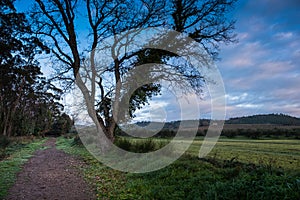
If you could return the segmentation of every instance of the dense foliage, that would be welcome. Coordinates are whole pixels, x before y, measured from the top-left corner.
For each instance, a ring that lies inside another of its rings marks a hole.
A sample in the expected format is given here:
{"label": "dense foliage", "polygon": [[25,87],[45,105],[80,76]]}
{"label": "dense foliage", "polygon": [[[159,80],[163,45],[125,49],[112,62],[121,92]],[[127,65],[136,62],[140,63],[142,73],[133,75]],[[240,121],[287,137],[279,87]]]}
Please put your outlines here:
{"label": "dense foliage", "polygon": [[52,83],[42,76],[39,64],[35,57],[42,52],[48,50],[36,37],[32,36],[30,27],[23,13],[18,13],[14,7],[12,0],[1,0],[0,3],[0,135],[8,136],[35,135],[43,135],[51,130],[55,124],[63,118],[67,118],[61,114],[63,107],[58,101],[63,91],[55,87]]}

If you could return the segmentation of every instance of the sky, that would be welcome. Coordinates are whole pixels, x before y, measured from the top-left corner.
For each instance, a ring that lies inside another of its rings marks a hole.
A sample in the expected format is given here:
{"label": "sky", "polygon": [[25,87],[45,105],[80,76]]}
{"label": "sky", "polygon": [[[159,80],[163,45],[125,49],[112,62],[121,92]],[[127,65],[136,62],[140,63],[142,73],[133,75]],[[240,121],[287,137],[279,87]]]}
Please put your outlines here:
{"label": "sky", "polygon": [[227,46],[222,46],[220,55],[221,59],[217,64],[222,75],[226,90],[227,104],[227,117],[231,117],[269,113],[282,113],[300,117],[300,11],[300,0],[264,0],[246,1],[244,0],[239,2],[234,14],[236,21],[236,30],[239,43]]}
{"label": "sky", "polygon": [[[300,27],[300,0],[239,0],[235,8],[231,13],[236,22],[237,43],[226,45],[221,45],[220,50],[220,59],[216,64],[222,76],[226,93],[226,118],[252,115],[258,114],[281,113],[300,117]],[[157,121],[170,121],[180,119],[180,106],[177,100],[171,92],[167,92],[165,96],[161,96],[153,99],[144,109],[137,111],[137,116],[136,121],[146,120]],[[200,110],[199,118],[210,118],[210,102],[206,100],[199,100]],[[194,105],[187,103],[183,105],[182,109],[187,110],[194,110]],[[24,4],[16,6],[23,8]]]}
{"label": "sky", "polygon": [[[238,43],[227,45],[221,45],[219,59],[216,64],[220,71],[222,76],[226,92],[226,118],[245,116],[260,114],[281,113],[290,115],[300,117],[300,11],[300,0],[239,0],[234,11],[232,13],[232,17],[236,20],[235,31],[237,34]],[[148,106],[144,110],[138,111],[138,120],[157,119],[163,118],[161,106],[165,108],[167,121],[178,119],[179,115],[178,104],[173,100],[167,100],[163,98],[163,102],[159,98],[152,101],[152,105]],[[198,105],[202,105],[200,111],[200,118],[210,118],[210,102],[206,100],[200,101]],[[149,118],[149,110],[152,114]],[[184,109],[194,109],[192,107]]]}

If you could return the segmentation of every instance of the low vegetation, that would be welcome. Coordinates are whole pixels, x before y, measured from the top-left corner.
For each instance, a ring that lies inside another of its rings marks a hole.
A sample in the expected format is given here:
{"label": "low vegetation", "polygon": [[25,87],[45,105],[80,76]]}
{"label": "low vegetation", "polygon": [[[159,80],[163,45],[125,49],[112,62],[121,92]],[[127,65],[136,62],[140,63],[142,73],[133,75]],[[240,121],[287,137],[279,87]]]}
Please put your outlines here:
{"label": "low vegetation", "polygon": [[5,149],[5,156],[0,162],[0,199],[3,199],[7,194],[8,190],[14,183],[16,179],[16,174],[20,171],[22,166],[32,155],[35,151],[42,148],[42,145],[46,139],[37,139],[29,138],[21,137],[23,138],[18,138],[12,139],[12,137],[9,141],[9,143]]}
{"label": "low vegetation", "polygon": [[[178,160],[169,166],[158,171],[142,174],[131,174],[115,171],[103,165],[89,154],[83,146],[79,145],[73,145],[73,139],[60,137],[57,142],[58,148],[70,153],[81,157],[88,164],[82,169],[85,175],[87,181],[93,185],[97,193],[98,199],[300,199],[300,171],[299,167],[300,157],[300,148],[299,141],[295,140],[250,140],[245,138],[231,139],[221,138],[212,153],[207,157],[201,160],[197,156],[202,139],[198,139],[193,143],[187,153]],[[131,148],[137,141],[127,139],[121,141]],[[152,139],[151,143],[159,144],[167,142],[167,139]]]}
{"label": "low vegetation", "polygon": [[151,139],[135,139],[123,137],[116,138],[115,145],[127,151],[139,153],[144,153],[154,151],[161,148],[161,147],[165,145],[165,143],[163,142],[158,142],[158,140]]}

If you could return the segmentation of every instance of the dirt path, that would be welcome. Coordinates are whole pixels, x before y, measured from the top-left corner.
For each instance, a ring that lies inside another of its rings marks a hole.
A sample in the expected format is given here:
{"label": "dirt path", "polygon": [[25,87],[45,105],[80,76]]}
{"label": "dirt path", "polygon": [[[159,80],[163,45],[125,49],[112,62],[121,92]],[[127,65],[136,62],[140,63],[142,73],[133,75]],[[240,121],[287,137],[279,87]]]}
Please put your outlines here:
{"label": "dirt path", "polygon": [[6,200],[14,200],[18,199],[35,200],[47,199],[56,200],[73,200],[77,199],[79,200],[96,199],[94,194],[89,186],[85,182],[79,171],[76,167],[84,164],[82,162],[67,154],[55,148],[55,138],[51,138],[44,145],[50,147],[45,150],[39,150],[34,155],[24,166],[22,172],[18,173],[16,184],[9,190],[9,194]]}

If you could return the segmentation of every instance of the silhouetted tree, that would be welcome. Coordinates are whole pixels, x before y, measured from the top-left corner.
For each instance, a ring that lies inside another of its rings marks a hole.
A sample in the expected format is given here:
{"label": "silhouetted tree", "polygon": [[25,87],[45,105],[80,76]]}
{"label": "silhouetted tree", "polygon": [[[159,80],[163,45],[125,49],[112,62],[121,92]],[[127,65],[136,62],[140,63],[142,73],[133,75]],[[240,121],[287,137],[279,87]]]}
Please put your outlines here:
{"label": "silhouetted tree", "polygon": [[[105,0],[101,1],[93,0],[78,1],[66,0],[62,1],[56,0],[35,0],[36,5],[31,14],[35,28],[36,33],[46,40],[56,59],[61,63],[58,76],[62,81],[72,81],[76,78],[77,84],[84,95],[89,114],[98,127],[102,129],[108,138],[113,141],[116,124],[112,106],[112,102],[118,102],[120,99],[123,80],[130,76],[128,71],[138,65],[149,63],[165,63],[168,59],[177,56],[160,50],[146,49],[135,51],[128,51],[120,56],[119,50],[123,46],[120,42],[124,37],[115,37],[115,43],[109,47],[112,52],[113,62],[99,70],[95,58],[95,51],[102,43],[105,38],[134,29],[164,26],[186,34],[198,42],[216,59],[219,43],[228,43],[234,40],[233,28],[234,22],[229,19],[227,13],[232,7],[236,0],[224,0],[220,1],[212,0],[139,0],[135,1],[123,0]],[[160,89],[159,84],[146,84],[136,90],[130,98],[130,104],[132,111],[144,104],[154,95],[159,93]],[[194,74],[195,70],[191,70],[184,65],[174,65],[174,70],[178,73],[183,73],[194,89],[198,89],[203,78],[200,74]],[[89,26],[90,43],[81,46],[78,38],[79,32],[77,20]],[[90,78],[91,88],[87,87],[79,73],[80,69],[84,65],[88,66],[88,70],[91,74]],[[108,86],[104,78],[108,76],[113,77]],[[99,98],[96,98],[96,87],[100,90]],[[91,52],[89,58],[84,54],[84,50]],[[114,110],[119,110],[118,103]]]}

